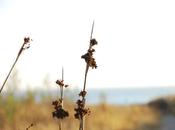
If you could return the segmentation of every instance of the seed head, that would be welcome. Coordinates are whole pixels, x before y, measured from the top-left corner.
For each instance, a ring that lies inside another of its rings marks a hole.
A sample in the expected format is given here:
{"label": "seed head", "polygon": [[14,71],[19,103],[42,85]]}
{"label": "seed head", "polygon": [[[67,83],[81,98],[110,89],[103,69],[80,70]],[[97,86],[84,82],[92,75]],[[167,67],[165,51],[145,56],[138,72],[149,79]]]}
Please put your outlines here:
{"label": "seed head", "polygon": [[95,68],[97,68],[97,64],[96,63],[95,58],[93,58],[93,54],[95,51],[95,49],[91,48],[98,43],[97,42],[95,39],[91,39],[90,42],[90,46],[87,52],[88,53],[86,53],[80,57],[86,60],[85,61],[89,67],[92,67],[92,69]]}
{"label": "seed head", "polygon": [[52,105],[54,105],[55,111],[53,112],[52,113],[53,118],[56,117],[59,119],[62,119],[70,115],[69,114],[69,113],[62,108],[61,101],[59,100],[60,101],[56,101],[58,100],[54,101],[53,100]]}
{"label": "seed head", "polygon": [[65,86],[64,85],[64,80],[57,80],[56,83],[57,84],[61,87]]}
{"label": "seed head", "polygon": [[64,87],[66,88],[70,85],[65,85],[64,82],[64,80],[57,80],[56,83],[57,84],[61,87]]}
{"label": "seed head", "polygon": [[24,50],[29,48],[30,46],[30,41],[31,41],[33,40],[29,38],[31,37],[25,37],[24,39],[23,48]]}
{"label": "seed head", "polygon": [[56,111],[52,112],[53,119],[55,117],[59,119],[64,119],[64,118],[69,116],[69,113],[62,108],[58,109]]}
{"label": "seed head", "polygon": [[97,45],[98,41],[97,43],[96,39],[91,39],[90,42],[90,46],[92,46]]}
{"label": "seed head", "polygon": [[88,93],[85,91],[81,91],[79,94],[79,96],[86,97],[84,96]]}
{"label": "seed head", "polygon": [[86,109],[84,108],[79,107],[74,109],[76,113],[75,112],[74,116],[76,119],[80,119],[84,117],[86,115],[90,115],[91,112],[89,108]]}

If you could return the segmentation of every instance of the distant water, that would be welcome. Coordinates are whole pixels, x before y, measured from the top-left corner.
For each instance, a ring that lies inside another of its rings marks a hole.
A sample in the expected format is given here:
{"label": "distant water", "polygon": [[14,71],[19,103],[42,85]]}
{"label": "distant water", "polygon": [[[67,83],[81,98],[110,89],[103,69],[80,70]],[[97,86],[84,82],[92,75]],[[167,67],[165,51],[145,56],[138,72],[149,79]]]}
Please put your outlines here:
{"label": "distant water", "polygon": [[[131,104],[143,104],[148,102],[154,99],[164,96],[175,96],[175,87],[149,87],[147,88],[118,88],[100,89],[88,89],[87,92],[86,102],[89,104],[97,104],[107,102],[105,103],[114,104],[126,105]],[[59,90],[57,89],[55,90],[36,90],[35,93],[34,91],[36,100],[39,101],[42,99],[43,95],[47,95],[53,97],[51,98],[55,99],[59,97]],[[74,90],[66,89],[65,93],[64,91],[65,96],[74,102],[79,98],[77,94],[81,91],[79,90]],[[15,95],[20,98],[25,96],[26,94],[26,92],[19,92]]]}
{"label": "distant water", "polygon": [[166,96],[175,96],[175,87],[159,87],[161,88],[156,87],[152,88],[148,87],[149,88],[126,88],[108,89],[92,89],[88,90],[87,101],[88,103],[93,104],[104,102],[112,104],[119,104],[123,105],[134,104],[141,104],[146,103],[150,101],[159,97]]}

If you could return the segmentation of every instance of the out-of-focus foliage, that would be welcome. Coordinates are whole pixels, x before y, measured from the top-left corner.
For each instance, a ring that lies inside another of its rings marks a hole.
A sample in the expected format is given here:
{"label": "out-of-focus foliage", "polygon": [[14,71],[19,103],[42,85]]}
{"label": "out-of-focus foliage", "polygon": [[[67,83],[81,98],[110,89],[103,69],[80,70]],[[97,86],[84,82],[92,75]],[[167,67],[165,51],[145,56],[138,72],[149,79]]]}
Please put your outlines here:
{"label": "out-of-focus foliage", "polygon": [[[91,114],[86,116],[86,120],[85,129],[90,130],[170,130],[175,129],[173,126],[169,127],[168,125],[173,125],[172,123],[167,124],[167,121],[171,120],[175,120],[175,97],[161,98],[153,101],[147,104],[141,105],[131,105],[125,106],[109,105],[105,100],[105,96],[103,93],[100,98],[101,100],[101,104],[95,105],[87,105],[87,107],[91,108]],[[37,100],[38,92],[34,91],[30,89],[21,97],[17,95],[19,80],[18,79],[17,75],[10,78],[15,78],[8,82],[9,86],[5,87],[9,90],[3,95],[0,95],[0,130],[24,130],[33,123],[31,130],[58,130],[58,124],[57,120],[53,119],[51,114],[53,111],[52,102],[53,98],[55,99],[58,95],[54,97],[52,92],[50,92],[46,95],[40,96],[41,100]],[[64,98],[64,108],[69,111],[69,117],[63,120],[63,130],[73,130],[78,129],[79,124],[78,120],[74,120],[74,110],[76,99],[72,98],[69,101],[69,98]]]}
{"label": "out-of-focus foliage", "polygon": [[[146,130],[159,130],[160,114],[150,107],[146,105],[119,106],[114,106],[103,103],[102,104],[89,106],[92,112],[90,116],[86,116],[86,122],[85,129],[102,130],[141,130],[139,129]],[[24,130],[28,125],[33,124],[37,124],[30,129],[35,130],[58,130],[58,122],[52,118],[52,115],[50,114],[53,110],[52,105],[51,107],[51,102],[35,102],[35,100],[30,100],[25,98],[20,101],[13,97],[9,97],[12,99],[3,99],[3,103],[0,107],[0,130]],[[74,119],[74,103],[69,101],[70,100],[64,101],[64,107],[68,110],[70,114],[69,118],[63,120],[63,129],[67,129],[71,130],[78,129],[78,121]],[[31,91],[28,96],[25,96],[29,98],[31,97]]]}

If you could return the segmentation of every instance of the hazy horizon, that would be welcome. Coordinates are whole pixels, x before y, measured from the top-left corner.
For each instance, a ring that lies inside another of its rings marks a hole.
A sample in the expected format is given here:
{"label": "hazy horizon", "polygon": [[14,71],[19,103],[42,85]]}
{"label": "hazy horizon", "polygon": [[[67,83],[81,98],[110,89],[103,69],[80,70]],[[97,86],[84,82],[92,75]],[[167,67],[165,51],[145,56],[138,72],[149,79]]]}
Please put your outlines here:
{"label": "hazy horizon", "polygon": [[95,24],[93,36],[98,41],[98,45],[95,47],[96,51],[94,55],[96,59],[98,68],[95,70],[89,70],[88,77],[87,87],[113,86],[118,87],[129,87],[138,86],[142,87],[147,86],[175,86],[175,60],[173,60],[175,55],[175,38],[175,18],[173,17],[175,14],[175,1],[171,0],[167,1],[151,0],[143,1],[135,0],[131,1],[129,0],[115,1],[111,0],[105,1],[99,1],[95,0],[85,1],[76,0],[72,1],[67,0],[63,1],[55,0],[29,0],[2,0],[0,3],[0,15],[1,19],[0,24],[0,36],[0,58],[1,62],[0,71],[0,84],[1,86],[9,69],[13,62],[25,36],[28,36],[32,38],[31,47],[22,54],[15,68],[19,70],[22,86],[30,85],[34,86],[38,86],[42,84],[42,81],[48,74],[52,83],[61,77],[61,69],[64,65],[65,73],[65,82],[74,86],[80,87],[83,85],[85,66],[85,62],[80,57],[86,52],[89,45],[90,32],[93,20],[95,20]]}

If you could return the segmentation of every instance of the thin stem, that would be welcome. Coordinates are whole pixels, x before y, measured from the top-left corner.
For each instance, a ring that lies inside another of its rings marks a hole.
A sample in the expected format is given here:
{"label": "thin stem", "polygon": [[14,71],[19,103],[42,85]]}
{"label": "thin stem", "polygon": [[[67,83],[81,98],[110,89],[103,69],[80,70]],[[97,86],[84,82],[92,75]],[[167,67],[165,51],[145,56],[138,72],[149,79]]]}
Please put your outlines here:
{"label": "thin stem", "polygon": [[61,96],[60,98],[61,100],[61,104],[63,108],[63,86],[60,87],[60,92]]}
{"label": "thin stem", "polygon": [[[89,71],[89,66],[87,62],[86,64],[86,68],[85,73],[84,84],[83,91],[85,91],[86,84],[88,69]],[[92,38],[94,27],[94,20],[93,22],[90,36],[90,43]],[[92,45],[91,47],[91,42],[89,45],[89,49],[91,49]]]}
{"label": "thin stem", "polygon": [[64,80],[64,68],[62,66],[62,80]]}
{"label": "thin stem", "polygon": [[13,69],[19,58],[19,55],[18,55],[15,60],[6,78],[4,81],[2,87],[1,85],[0,93],[1,93],[10,75]]}
{"label": "thin stem", "polygon": [[92,38],[94,26],[94,20],[93,22],[91,31],[90,40],[92,39]]}
{"label": "thin stem", "polygon": [[[61,103],[61,107],[63,107],[63,86],[60,86],[60,90],[61,98],[60,96]],[[59,127],[59,130],[62,130],[62,122],[60,118],[58,123]]]}
{"label": "thin stem", "polygon": [[82,130],[81,120],[80,118],[79,130]]}
{"label": "thin stem", "polygon": [[86,64],[86,68],[85,72],[84,83],[83,91],[85,91],[86,87],[87,76],[89,68],[89,66],[90,65]]}
{"label": "thin stem", "polygon": [[[61,104],[63,108],[63,92],[64,86],[60,86],[61,99]],[[62,81],[64,81],[64,68],[62,66]]]}
{"label": "thin stem", "polygon": [[19,58],[21,54],[24,49],[25,42],[24,42],[21,47],[15,60],[15,61],[12,66],[4,82],[3,83],[2,87],[1,85],[0,93],[1,93],[10,75],[13,69]]}
{"label": "thin stem", "polygon": [[[86,89],[87,73],[88,74],[89,67],[88,63],[86,63],[86,67],[84,81],[83,91],[87,90]],[[84,126],[85,122],[84,121],[84,117],[80,117],[79,120],[80,118],[80,123],[79,130],[84,130]],[[91,41],[93,33],[94,25],[94,20],[93,22],[90,36],[90,43],[89,48],[90,50],[92,46],[91,45]],[[82,96],[82,100],[84,105],[83,107],[85,107],[85,96],[86,95]]]}
{"label": "thin stem", "polygon": [[[86,87],[87,76],[89,68],[89,66],[90,65],[86,64],[85,76],[84,80],[84,84],[83,91],[85,91]],[[79,130],[84,130],[84,123],[85,125],[84,121],[84,117],[81,117],[80,119],[80,123]],[[83,94],[82,99],[82,100],[85,108],[85,98]]]}
{"label": "thin stem", "polygon": [[79,130],[84,130],[84,118],[83,116],[80,120]]}
{"label": "thin stem", "polygon": [[60,118],[59,123],[59,130],[62,130],[62,122]]}

